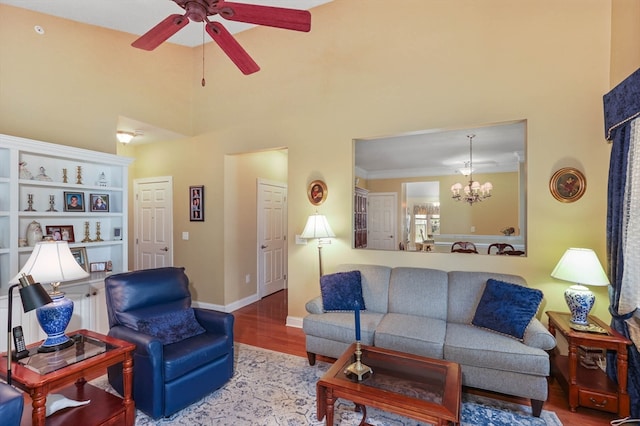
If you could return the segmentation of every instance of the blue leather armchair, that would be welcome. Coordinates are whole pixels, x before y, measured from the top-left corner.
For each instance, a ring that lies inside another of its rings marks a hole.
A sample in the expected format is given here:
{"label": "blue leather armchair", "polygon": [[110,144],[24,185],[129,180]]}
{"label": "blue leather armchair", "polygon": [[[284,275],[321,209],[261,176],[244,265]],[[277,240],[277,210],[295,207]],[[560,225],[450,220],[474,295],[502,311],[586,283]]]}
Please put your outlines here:
{"label": "blue leather armchair", "polygon": [[20,425],[24,404],[23,394],[11,386],[5,383],[0,383],[0,424],[8,426],[18,426]]}
{"label": "blue leather armchair", "polygon": [[[110,329],[108,335],[136,344],[133,360],[133,397],[137,408],[153,418],[167,417],[197,401],[226,383],[233,376],[234,356],[233,329],[234,318],[231,314],[196,308],[191,309],[191,297],[188,287],[188,278],[181,267],[166,267],[117,274],[107,277],[105,281],[107,308]],[[109,383],[119,392],[123,392],[122,365],[108,368]],[[181,336],[186,330],[188,335]]]}

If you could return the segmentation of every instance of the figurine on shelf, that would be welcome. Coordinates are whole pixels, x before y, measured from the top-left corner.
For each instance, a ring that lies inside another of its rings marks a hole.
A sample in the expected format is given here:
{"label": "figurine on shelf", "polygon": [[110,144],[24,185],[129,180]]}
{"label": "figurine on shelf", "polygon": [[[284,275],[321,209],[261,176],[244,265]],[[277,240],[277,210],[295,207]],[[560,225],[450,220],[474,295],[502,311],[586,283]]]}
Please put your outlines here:
{"label": "figurine on shelf", "polygon": [[40,172],[35,178],[35,180],[42,181],[52,181],[52,179],[48,176],[47,176],[45,172],[45,168],[41,166],[39,170],[40,170]]}
{"label": "figurine on shelf", "polygon": [[101,237],[101,225],[99,221],[96,224],[96,237],[94,241],[99,242],[104,241]]}
{"label": "figurine on shelf", "polygon": [[76,180],[77,178],[76,184],[82,184],[82,166],[77,166],[77,173]]}
{"label": "figurine on shelf", "polygon": [[62,170],[63,174],[63,183],[68,183],[68,181],[67,168],[63,168]]}
{"label": "figurine on shelf", "polygon": [[31,173],[27,168],[27,164],[25,161],[21,161],[20,163],[19,161],[19,178],[22,179],[33,179],[33,177]]}
{"label": "figurine on shelf", "polygon": [[99,176],[98,180],[96,184],[101,187],[106,187],[108,186],[108,182],[106,178],[106,176],[104,172],[101,172]]}

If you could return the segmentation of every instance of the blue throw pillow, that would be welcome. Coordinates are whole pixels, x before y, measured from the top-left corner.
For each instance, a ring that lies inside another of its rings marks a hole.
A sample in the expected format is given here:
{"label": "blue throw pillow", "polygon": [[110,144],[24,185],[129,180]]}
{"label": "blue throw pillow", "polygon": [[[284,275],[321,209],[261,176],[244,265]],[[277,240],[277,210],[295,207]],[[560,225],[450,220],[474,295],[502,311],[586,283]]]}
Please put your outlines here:
{"label": "blue throw pillow", "polygon": [[357,301],[361,310],[366,310],[362,292],[361,277],[360,271],[350,271],[324,275],[320,279],[320,285],[324,311],[347,311],[354,310]]}
{"label": "blue throw pillow", "polygon": [[535,315],[542,301],[543,293],[539,290],[526,287],[493,279],[488,279],[484,292],[477,307],[472,323],[473,325],[523,340],[525,330]]}
{"label": "blue throw pillow", "polygon": [[170,344],[204,333],[206,330],[197,322],[193,308],[182,310],[174,311],[158,316],[140,320],[138,322],[138,331],[158,338],[165,344]]}

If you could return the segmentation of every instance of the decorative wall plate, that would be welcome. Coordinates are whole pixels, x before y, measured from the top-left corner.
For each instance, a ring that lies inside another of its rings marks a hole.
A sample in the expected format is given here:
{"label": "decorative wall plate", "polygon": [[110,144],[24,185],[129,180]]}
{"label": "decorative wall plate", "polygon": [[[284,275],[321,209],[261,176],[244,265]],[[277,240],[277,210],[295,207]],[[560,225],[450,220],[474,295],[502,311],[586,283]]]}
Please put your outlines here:
{"label": "decorative wall plate", "polygon": [[307,192],[309,200],[313,206],[317,206],[323,203],[326,199],[328,195],[328,190],[326,185],[323,181],[319,180],[314,180],[309,184]]}
{"label": "decorative wall plate", "polygon": [[554,198],[561,202],[568,203],[576,201],[582,197],[586,190],[586,180],[582,172],[574,168],[562,168],[554,173],[550,180],[549,187]]}

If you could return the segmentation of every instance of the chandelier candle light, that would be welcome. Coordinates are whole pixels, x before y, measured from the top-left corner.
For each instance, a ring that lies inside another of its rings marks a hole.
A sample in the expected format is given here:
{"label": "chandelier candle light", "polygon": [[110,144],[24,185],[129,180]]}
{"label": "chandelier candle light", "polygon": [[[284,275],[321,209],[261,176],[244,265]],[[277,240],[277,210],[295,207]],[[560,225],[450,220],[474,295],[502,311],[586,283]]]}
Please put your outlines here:
{"label": "chandelier candle light", "polygon": [[[464,201],[472,205],[487,198],[491,197],[491,191],[493,188],[492,182],[487,182],[483,184],[473,180],[473,166],[472,141],[475,136],[475,134],[466,135],[469,139],[469,162],[465,164],[465,168],[461,171],[465,176],[469,175],[469,180],[467,185],[463,187],[462,183],[456,183],[451,186],[452,198],[458,201]],[[464,192],[464,197],[461,193],[462,189]]]}
{"label": "chandelier candle light", "polygon": [[576,283],[567,289],[564,294],[565,300],[571,312],[571,322],[573,328],[577,328],[589,326],[588,315],[595,302],[595,295],[584,285],[599,286],[607,286],[610,282],[597,256],[593,250],[584,248],[568,248],[550,275],[555,278]]}
{"label": "chandelier candle light", "polygon": [[37,243],[31,255],[19,273],[10,283],[18,282],[23,275],[31,276],[39,282],[50,283],[52,290],[49,294],[53,302],[41,307],[36,310],[36,315],[41,328],[47,333],[47,338],[38,349],[39,352],[53,352],[73,345],[73,341],[64,334],[73,313],[73,301],[65,297],[65,293],[58,289],[61,282],[70,281],[85,278],[90,275],[77,262],[73,256],[66,241],[58,241],[48,240]]}

